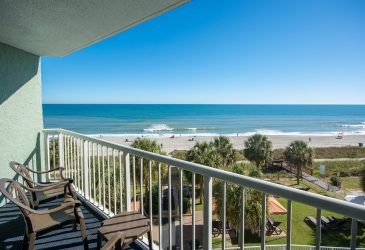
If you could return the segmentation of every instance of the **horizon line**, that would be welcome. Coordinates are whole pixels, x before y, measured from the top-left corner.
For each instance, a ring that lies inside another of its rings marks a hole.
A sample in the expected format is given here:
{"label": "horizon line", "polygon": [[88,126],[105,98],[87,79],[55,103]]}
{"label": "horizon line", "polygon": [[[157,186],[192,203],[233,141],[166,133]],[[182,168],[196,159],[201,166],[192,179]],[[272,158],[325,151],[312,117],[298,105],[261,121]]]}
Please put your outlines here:
{"label": "horizon line", "polygon": [[42,105],[296,105],[300,106],[307,105],[326,105],[331,106],[329,105],[336,106],[334,105],[351,106],[349,105],[356,106],[354,105],[360,106],[364,106],[365,104],[365,103],[42,103]]}

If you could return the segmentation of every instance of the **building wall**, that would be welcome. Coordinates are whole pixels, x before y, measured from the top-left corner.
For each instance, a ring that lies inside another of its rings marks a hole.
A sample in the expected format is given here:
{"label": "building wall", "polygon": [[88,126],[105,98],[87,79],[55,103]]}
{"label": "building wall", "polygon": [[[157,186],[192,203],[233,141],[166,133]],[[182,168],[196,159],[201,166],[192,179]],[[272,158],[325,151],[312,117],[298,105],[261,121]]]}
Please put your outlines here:
{"label": "building wall", "polygon": [[[42,107],[41,82],[40,57],[15,48],[4,44],[0,43],[0,178],[17,178],[9,166],[9,161],[16,161],[27,164],[32,168],[40,170],[42,163],[41,159],[42,151],[42,130],[43,126]],[[0,195],[0,206],[5,201]]]}

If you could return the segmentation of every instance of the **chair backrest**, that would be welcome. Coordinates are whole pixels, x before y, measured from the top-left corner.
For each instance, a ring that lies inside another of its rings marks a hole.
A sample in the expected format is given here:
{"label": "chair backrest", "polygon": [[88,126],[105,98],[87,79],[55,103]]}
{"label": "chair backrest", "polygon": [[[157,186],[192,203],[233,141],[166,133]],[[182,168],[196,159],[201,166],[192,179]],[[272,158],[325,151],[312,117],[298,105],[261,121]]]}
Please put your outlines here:
{"label": "chair backrest", "polygon": [[25,217],[28,217],[30,207],[30,203],[27,196],[22,187],[17,181],[5,178],[1,179],[0,180],[0,192],[9,200],[18,206],[22,213]]}
{"label": "chair backrest", "polygon": [[12,161],[9,163],[11,168],[18,174],[22,176],[23,179],[26,183],[28,187],[33,188],[34,188],[34,183],[33,179],[31,175],[27,169],[24,165],[14,161]]}

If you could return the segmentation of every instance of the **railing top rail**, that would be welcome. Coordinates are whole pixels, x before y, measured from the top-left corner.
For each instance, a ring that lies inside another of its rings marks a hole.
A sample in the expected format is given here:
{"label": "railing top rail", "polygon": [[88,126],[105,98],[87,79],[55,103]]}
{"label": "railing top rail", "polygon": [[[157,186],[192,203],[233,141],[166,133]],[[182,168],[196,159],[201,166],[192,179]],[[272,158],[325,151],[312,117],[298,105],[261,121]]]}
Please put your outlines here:
{"label": "railing top rail", "polygon": [[63,129],[43,129],[44,133],[48,134],[57,133],[72,136],[118,150],[143,158],[148,159],[169,165],[181,168],[185,170],[212,177],[224,181],[260,191],[265,193],[279,196],[289,200],[300,202],[314,207],[338,213],[358,220],[365,221],[365,206],[360,205],[321,195],[296,189],[254,178],[237,174],[219,169],[181,160],[166,156],[157,154],[134,148],[99,139]]}

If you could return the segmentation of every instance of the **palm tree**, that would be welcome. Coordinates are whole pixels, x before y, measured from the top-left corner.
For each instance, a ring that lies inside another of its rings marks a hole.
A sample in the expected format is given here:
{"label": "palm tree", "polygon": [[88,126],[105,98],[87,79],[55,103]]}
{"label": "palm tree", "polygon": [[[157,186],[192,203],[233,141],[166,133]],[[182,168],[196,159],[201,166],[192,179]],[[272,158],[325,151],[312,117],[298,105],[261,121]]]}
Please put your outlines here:
{"label": "palm tree", "polygon": [[[200,142],[197,142],[192,149],[188,151],[187,156],[187,161],[188,161],[200,164],[217,168],[221,166],[222,166],[222,159],[221,157],[211,143],[204,142],[198,143]],[[196,175],[196,181],[200,187],[200,203],[202,202],[203,192],[203,177],[200,175]],[[192,173],[189,171],[184,171],[185,176],[188,182],[192,183]]]}
{"label": "palm tree", "polygon": [[[258,233],[260,230],[260,226],[262,205],[261,201],[262,195],[261,193],[253,189],[249,189],[245,188],[245,227],[250,229],[251,233]],[[226,215],[227,221],[233,226],[239,234],[240,224],[240,206],[241,194],[242,190],[240,186],[233,184],[227,184],[226,193]],[[215,196],[217,208],[218,216],[221,217],[222,205],[222,197],[223,199],[222,190],[222,185],[217,183],[216,187],[217,191],[220,195]],[[241,165],[235,165],[232,169],[232,171],[238,174],[243,174],[244,170]]]}
{"label": "palm tree", "polygon": [[[141,138],[143,139],[137,139],[132,143],[132,147],[158,154],[165,154],[162,150],[161,146],[156,142],[156,141],[145,138]],[[148,191],[149,187],[148,183],[149,177],[149,172],[148,161],[144,159],[143,164],[143,182],[146,190]],[[141,167],[140,164],[140,158],[136,156],[135,162],[136,160],[136,176],[139,176]],[[154,181],[157,177],[158,171],[156,167],[152,167],[152,178]],[[163,171],[161,176],[165,176],[167,172],[167,168],[163,165],[161,169]],[[151,163],[154,164],[154,162]]]}
{"label": "palm tree", "polygon": [[286,148],[284,152],[284,156],[285,160],[297,167],[297,183],[298,185],[301,178],[302,172],[302,167],[304,167],[308,165],[308,164],[312,164],[314,153],[312,149],[303,141],[298,140],[293,142]]}
{"label": "palm tree", "polygon": [[232,144],[228,138],[224,136],[220,136],[216,138],[215,138],[213,142],[212,143],[216,150],[219,155],[221,156],[222,160],[223,167],[226,167],[236,162],[236,158],[235,151]]}
{"label": "palm tree", "polygon": [[259,168],[265,166],[270,161],[271,161],[273,156],[272,143],[266,136],[258,134],[256,134],[252,136],[248,138],[248,139],[245,143],[244,155],[247,159],[255,164],[257,168]]}

